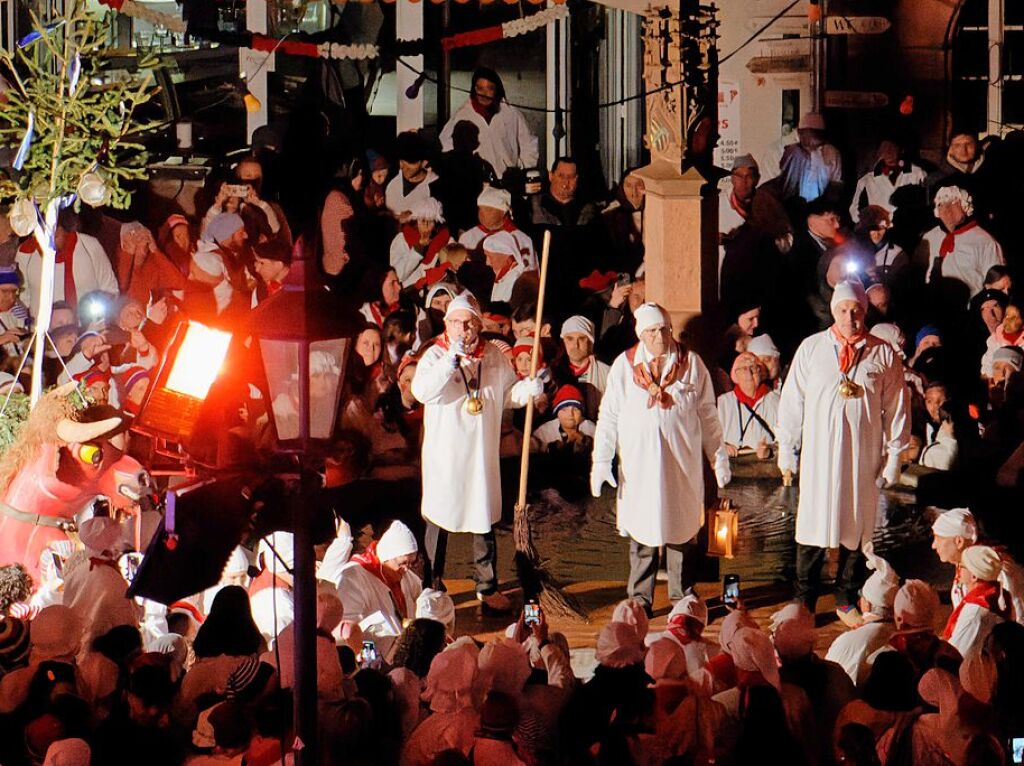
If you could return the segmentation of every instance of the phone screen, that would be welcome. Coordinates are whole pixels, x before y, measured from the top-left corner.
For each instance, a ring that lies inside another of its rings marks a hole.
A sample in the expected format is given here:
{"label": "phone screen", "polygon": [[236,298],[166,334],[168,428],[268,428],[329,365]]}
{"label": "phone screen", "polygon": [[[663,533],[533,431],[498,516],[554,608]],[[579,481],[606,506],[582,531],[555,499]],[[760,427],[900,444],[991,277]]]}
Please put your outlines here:
{"label": "phone screen", "polygon": [[524,605],[524,620],[526,624],[536,624],[540,622],[540,608],[538,604],[531,602],[529,602]]}
{"label": "phone screen", "polygon": [[376,661],[378,658],[375,642],[371,640],[364,640],[362,646],[362,653],[361,651],[363,665],[367,665]]}
{"label": "phone screen", "polygon": [[740,595],[740,576],[736,574],[726,574],[723,579],[723,593],[722,602],[729,606],[736,606]]}
{"label": "phone screen", "polygon": [[1014,737],[1010,738],[1010,743],[1011,762],[1015,764],[1020,764],[1024,763],[1024,736],[1020,737]]}

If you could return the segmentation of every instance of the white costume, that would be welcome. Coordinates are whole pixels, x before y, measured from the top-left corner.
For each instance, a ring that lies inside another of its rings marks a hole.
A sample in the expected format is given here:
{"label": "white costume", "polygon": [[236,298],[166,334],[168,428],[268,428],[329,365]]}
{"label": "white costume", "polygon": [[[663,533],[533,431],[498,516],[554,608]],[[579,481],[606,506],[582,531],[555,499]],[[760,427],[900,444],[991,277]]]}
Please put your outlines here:
{"label": "white costume", "polygon": [[[774,443],[780,397],[776,391],[769,391],[757,400],[753,408],[739,401],[734,391],[729,391],[718,397],[717,406],[724,441],[738,448],[745,447],[756,449],[762,441],[769,445]],[[765,428],[758,418],[764,421],[771,430]]]}
{"label": "white costume", "polygon": [[[503,411],[510,401],[516,407],[524,406],[529,396],[529,380],[518,381],[510,363],[495,345],[484,342],[480,362],[455,355],[455,350],[436,344],[426,350],[416,369],[412,385],[412,393],[424,406],[422,515],[429,521],[449,532],[488,533],[501,516],[501,493],[498,451]],[[479,414],[471,414],[466,407],[469,397],[460,367],[468,381],[477,376],[484,410]]]}
{"label": "white costume", "polygon": [[[538,269],[538,262],[533,243],[529,236],[519,228],[513,228],[498,229],[498,231],[506,231],[514,237],[519,247],[519,253],[517,258],[526,271]],[[459,238],[458,242],[471,252],[478,249],[485,238],[497,232],[487,230],[478,225],[470,229],[466,230]]]}
{"label": "white costume", "polygon": [[[992,236],[978,225],[954,234],[954,250],[941,258],[942,263],[941,270],[942,277],[958,280],[967,286],[971,298],[984,288],[984,278],[991,267],[997,265],[1005,265],[1005,260],[1000,246]],[[920,246],[926,250],[928,263],[927,272],[929,282],[935,277],[937,263],[940,259],[940,248],[948,233],[940,225],[925,233]]]}
{"label": "white costume", "polygon": [[783,470],[796,470],[796,452],[800,452],[800,491],[796,527],[796,542],[809,546],[857,550],[871,539],[875,527],[879,493],[877,480],[882,472],[882,456],[887,452],[890,465],[898,467],[899,455],[908,442],[909,416],[908,400],[901,362],[889,344],[869,334],[857,344],[859,360],[849,373],[849,378],[864,389],[859,398],[843,398],[838,391],[842,378],[838,361],[840,344],[829,329],[806,338],[798,348],[782,390],[778,419],[779,467]]}
{"label": "white costume", "polygon": [[[705,499],[701,450],[718,470],[729,465],[723,442],[710,375],[698,355],[688,351],[681,356],[673,343],[662,367],[662,378],[678,359],[680,369],[676,380],[665,388],[673,403],[668,410],[658,404],[648,407],[649,392],[634,382],[634,371],[625,352],[611,366],[597,424],[593,464],[610,463],[617,452],[619,458],[617,525],[620,533],[645,546],[686,543],[694,538],[700,528]],[[636,348],[634,364],[647,364],[652,360],[642,341]]]}
{"label": "white costume", "polygon": [[[413,286],[426,275],[426,270],[439,264],[440,249],[431,254],[429,249],[423,254],[410,244],[403,231],[399,231],[392,241],[389,254],[390,266],[395,269],[403,288]],[[449,236],[448,242],[454,242]]]}
{"label": "white costume", "polygon": [[[392,645],[403,630],[403,618],[396,611],[391,592],[385,584],[355,561],[351,561],[343,567],[338,588],[338,595],[344,606],[344,619],[359,622],[366,640],[374,640],[378,651],[385,658],[390,657]],[[421,579],[408,570],[402,575],[401,586],[409,618],[415,615],[415,603],[422,589]]]}
{"label": "white costume", "polygon": [[[73,254],[73,275],[76,293],[79,299],[90,292],[99,290],[116,296],[119,292],[118,282],[109,258],[99,241],[95,237],[77,232],[77,241]],[[24,278],[24,294],[27,299],[32,316],[38,316],[38,307],[37,303],[42,269],[42,255],[35,251],[27,253],[19,251],[15,260]],[[53,301],[67,300],[64,291],[64,262],[55,265],[53,284]]]}
{"label": "white costume", "polygon": [[473,107],[470,98],[450,118],[441,133],[440,138],[443,151],[451,151],[453,147],[452,137],[455,125],[461,121],[471,122],[479,128],[479,146],[476,152],[478,156],[490,164],[499,179],[509,167],[526,169],[536,167],[538,160],[538,139],[531,132],[525,119],[519,110],[503,101],[489,123]]}
{"label": "white costume", "polygon": [[827,661],[835,662],[845,670],[855,685],[861,686],[867,678],[875,653],[880,649],[886,646],[896,629],[894,623],[878,621],[865,623],[859,627],[841,634],[831,644],[825,657]]}
{"label": "white costume", "polygon": [[433,171],[428,170],[426,178],[418,184],[406,195],[404,188],[404,177],[400,172],[387,185],[385,191],[385,205],[393,216],[398,217],[403,213],[410,211],[417,202],[432,198],[431,191],[431,184],[439,179]]}
{"label": "white costume", "polygon": [[890,174],[883,171],[872,170],[862,176],[857,183],[850,208],[850,215],[854,222],[859,221],[860,212],[863,207],[873,205],[882,207],[892,214],[896,208],[890,201],[893,194],[896,190],[907,186],[923,185],[927,174],[919,166],[908,163],[897,176],[895,183],[891,180]]}

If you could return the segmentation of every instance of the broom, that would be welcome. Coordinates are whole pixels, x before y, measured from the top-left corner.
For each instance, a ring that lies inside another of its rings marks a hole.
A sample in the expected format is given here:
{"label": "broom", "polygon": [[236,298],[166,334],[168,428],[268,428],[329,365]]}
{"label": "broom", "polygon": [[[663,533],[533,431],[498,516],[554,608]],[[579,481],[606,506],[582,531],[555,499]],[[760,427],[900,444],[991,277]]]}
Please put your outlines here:
{"label": "broom", "polygon": [[[578,601],[570,594],[565,593],[545,567],[534,544],[531,531],[528,506],[526,501],[531,439],[534,411],[534,402],[532,396],[527,403],[526,408],[519,481],[518,499],[514,510],[514,522],[515,564],[525,600],[534,600],[539,598],[542,608],[549,614],[577,619],[586,622],[588,617]],[[540,274],[530,372],[531,377],[536,377],[539,359],[540,340],[551,236],[550,231],[546,231],[543,240]]]}

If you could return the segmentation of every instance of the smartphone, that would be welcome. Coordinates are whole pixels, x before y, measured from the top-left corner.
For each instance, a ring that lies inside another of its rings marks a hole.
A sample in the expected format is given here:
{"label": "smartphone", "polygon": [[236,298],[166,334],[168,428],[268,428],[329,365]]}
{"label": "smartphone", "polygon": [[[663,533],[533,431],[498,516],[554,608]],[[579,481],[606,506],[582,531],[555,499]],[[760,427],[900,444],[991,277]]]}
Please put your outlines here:
{"label": "smartphone", "polygon": [[619,273],[616,284],[619,286],[623,286],[631,284],[633,280],[632,275],[628,273]]}
{"label": "smartphone", "polygon": [[63,579],[63,560],[56,552],[52,551],[50,553],[54,566],[56,574],[58,578]]}
{"label": "smartphone", "polygon": [[226,184],[225,186],[226,192],[229,196],[243,198],[247,197],[249,192],[249,184],[235,184]]}
{"label": "smartphone", "polygon": [[1011,737],[1009,740],[1009,749],[1011,757],[1011,763],[1016,764],[1020,764],[1024,763],[1024,736],[1019,737]]}
{"label": "smartphone", "polygon": [[722,601],[726,606],[733,607],[737,605],[740,594],[740,576],[737,574],[726,574],[723,579],[723,590]]}
{"label": "smartphone", "polygon": [[377,662],[379,657],[374,641],[370,640],[364,640],[362,644],[361,659],[364,667],[368,667]]}
{"label": "smartphone", "polygon": [[524,621],[526,625],[539,624],[540,620],[540,608],[536,601],[529,601],[524,606]]}

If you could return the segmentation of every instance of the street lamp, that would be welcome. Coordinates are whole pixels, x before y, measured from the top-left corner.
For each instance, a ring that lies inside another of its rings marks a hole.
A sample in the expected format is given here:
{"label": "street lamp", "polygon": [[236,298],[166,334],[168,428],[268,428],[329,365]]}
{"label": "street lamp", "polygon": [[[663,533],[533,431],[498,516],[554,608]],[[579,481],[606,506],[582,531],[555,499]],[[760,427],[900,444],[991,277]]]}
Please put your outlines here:
{"label": "street lamp", "polygon": [[346,310],[328,291],[288,284],[257,306],[252,315],[251,333],[265,372],[269,397],[267,410],[276,433],[279,453],[290,457],[297,470],[288,476],[299,490],[291,493],[295,557],[293,574],[295,610],[294,694],[297,764],[308,766],[317,762],[316,611],[315,558],[311,519],[319,487],[309,466],[308,453],[318,445],[326,446],[333,435],[349,351],[359,326],[354,314]]}

